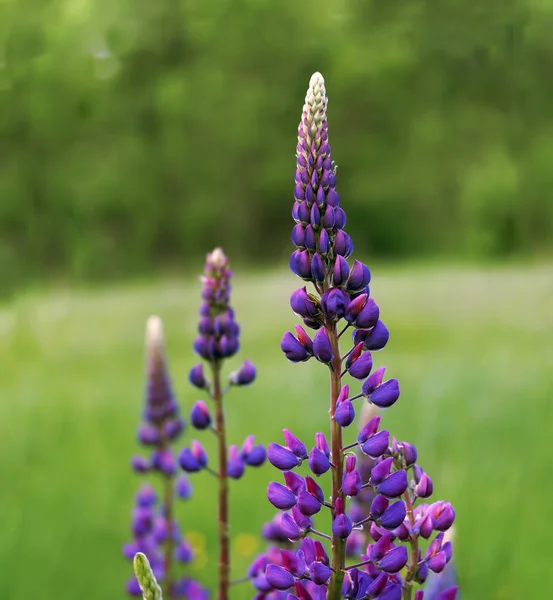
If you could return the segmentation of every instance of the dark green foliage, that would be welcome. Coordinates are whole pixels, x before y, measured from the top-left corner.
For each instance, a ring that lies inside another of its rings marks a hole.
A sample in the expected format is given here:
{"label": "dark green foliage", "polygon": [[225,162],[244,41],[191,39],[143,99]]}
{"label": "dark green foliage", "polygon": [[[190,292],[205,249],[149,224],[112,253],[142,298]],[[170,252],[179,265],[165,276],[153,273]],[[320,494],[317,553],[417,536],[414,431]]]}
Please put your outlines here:
{"label": "dark green foliage", "polygon": [[148,271],[163,263],[181,263],[220,243],[232,257],[271,261],[283,254],[290,221],[297,111],[312,72],[320,69],[327,81],[333,153],[340,166],[338,188],[347,205],[350,231],[361,251],[388,256],[410,256],[435,252],[492,257],[516,253],[538,253],[550,249],[553,230],[553,81],[551,77],[553,4],[498,0],[469,3],[458,0],[333,1],[206,0],[98,1],[27,0],[0,7],[0,275],[5,283],[58,270],[73,277],[104,277]]}

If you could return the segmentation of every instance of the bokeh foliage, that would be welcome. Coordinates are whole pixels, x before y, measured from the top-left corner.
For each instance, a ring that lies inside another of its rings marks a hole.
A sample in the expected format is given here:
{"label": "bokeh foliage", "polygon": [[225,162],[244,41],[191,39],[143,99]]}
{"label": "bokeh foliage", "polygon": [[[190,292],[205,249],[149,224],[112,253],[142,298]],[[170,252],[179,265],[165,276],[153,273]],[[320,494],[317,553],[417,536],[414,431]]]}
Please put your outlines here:
{"label": "bokeh foliage", "polygon": [[320,69],[328,82],[331,143],[340,169],[338,188],[347,203],[349,229],[361,250],[388,256],[440,253],[493,257],[516,253],[541,253],[551,248],[553,229],[553,79],[550,75],[553,62],[553,3],[518,0],[484,0],[480,2],[416,0],[306,0],[133,0],[3,0],[0,4],[0,275],[5,283],[56,271],[75,277],[104,277],[145,271],[203,253],[219,242],[232,257],[267,260],[281,251],[289,234],[296,126],[310,73]]}

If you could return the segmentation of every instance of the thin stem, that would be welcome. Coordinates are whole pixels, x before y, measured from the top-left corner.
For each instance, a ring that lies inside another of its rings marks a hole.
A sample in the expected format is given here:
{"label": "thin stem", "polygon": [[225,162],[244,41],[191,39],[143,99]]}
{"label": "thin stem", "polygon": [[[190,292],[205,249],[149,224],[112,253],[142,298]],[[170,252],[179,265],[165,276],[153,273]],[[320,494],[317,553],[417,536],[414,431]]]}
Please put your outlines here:
{"label": "thin stem", "polygon": [[332,540],[332,537],[322,532],[319,532],[319,531],[312,528],[310,528],[309,531],[311,533],[318,536],[328,540]]}
{"label": "thin stem", "polygon": [[371,563],[371,560],[366,560],[355,564],[349,565],[346,568],[345,566],[345,570],[349,570],[354,568],[358,568],[367,564]]}
{"label": "thin stem", "polygon": [[338,333],[338,338],[340,338],[347,330],[350,326],[350,325],[348,322],[339,334]]}
{"label": "thin stem", "polygon": [[343,447],[342,450],[343,452],[347,450],[351,449],[358,446],[359,445],[359,441],[358,443],[357,441],[353,443]]}
{"label": "thin stem", "polygon": [[[341,497],[345,502],[345,497],[341,490],[343,476],[344,460],[342,449],[342,429],[334,418],[337,400],[341,390],[340,373],[342,369],[342,359],[340,355],[336,324],[327,324],[327,329],[334,356],[330,371],[330,419],[332,460],[335,466],[332,472],[332,503],[336,504],[336,498]],[[333,571],[328,588],[327,600],[339,600],[341,596],[341,590],[344,577],[345,555],[346,541],[333,534],[331,545],[332,553],[331,564]]]}
{"label": "thin stem", "polygon": [[[414,534],[409,537],[410,545],[410,562],[407,573],[405,577],[403,588],[403,600],[411,600],[413,588],[413,580],[418,568],[418,536]],[[414,528],[415,522],[413,504],[408,490],[406,490],[403,495],[408,519],[412,529]]]}
{"label": "thin stem", "polygon": [[221,386],[220,361],[213,361],[211,366],[213,381],[213,400],[215,408],[215,425],[218,437],[218,457],[219,461],[218,470],[219,485],[218,496],[218,506],[219,512],[218,516],[219,528],[219,577],[218,600],[228,600],[228,590],[230,582],[230,547],[229,524],[228,495],[227,458],[225,423],[223,405],[223,391]]}
{"label": "thin stem", "polygon": [[174,551],[173,516],[174,484],[174,475],[164,475],[164,514],[166,522],[166,539],[164,547],[164,562],[165,572],[163,596],[169,600],[173,599],[172,590],[173,586],[172,571],[173,555]]}

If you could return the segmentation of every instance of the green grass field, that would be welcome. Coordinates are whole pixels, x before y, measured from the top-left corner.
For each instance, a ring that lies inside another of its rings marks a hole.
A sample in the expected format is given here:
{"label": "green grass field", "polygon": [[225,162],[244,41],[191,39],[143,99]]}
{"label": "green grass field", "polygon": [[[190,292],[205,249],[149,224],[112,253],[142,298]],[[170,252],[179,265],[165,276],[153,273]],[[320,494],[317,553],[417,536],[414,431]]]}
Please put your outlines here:
{"label": "green grass field", "polygon": [[[176,391],[185,413],[199,395],[187,384],[187,371],[195,360],[190,349],[195,330],[199,291],[196,273],[183,273],[183,281],[171,280],[94,291],[68,289],[24,295],[0,308],[0,589],[3,600],[114,600],[125,597],[122,587],[131,570],[120,554],[120,545],[129,539],[129,513],[139,478],[128,470],[129,458],[138,448],[134,438],[142,405],[144,322],[154,312],[165,320],[168,351]],[[391,331],[389,346],[374,359],[403,384],[401,400],[383,416],[383,424],[399,438],[416,443],[420,462],[435,481],[435,498],[451,499],[457,511],[456,557],[465,599],[550,598],[543,579],[550,565],[552,528],[547,515],[553,492],[553,265],[475,270],[453,267],[374,268],[372,292]],[[296,322],[288,306],[289,293],[297,283],[290,273],[235,276],[233,303],[242,327],[242,357],[253,357],[258,367],[258,381],[248,389],[232,392],[227,401],[231,442],[239,443],[254,430],[259,441],[281,440],[280,430],[286,426],[310,443],[316,431],[327,431],[327,373],[320,364],[291,365],[278,350],[282,333]],[[264,490],[276,471],[270,465],[248,472],[240,482],[233,482],[232,500],[235,576],[241,576],[259,545],[256,536],[261,523],[273,514]],[[210,584],[216,526],[214,480],[205,473],[194,476],[195,497],[178,506],[183,528],[199,551],[194,573],[206,584]],[[198,439],[212,443],[208,434],[187,430],[184,440]],[[234,598],[253,597],[250,587],[235,588]]]}

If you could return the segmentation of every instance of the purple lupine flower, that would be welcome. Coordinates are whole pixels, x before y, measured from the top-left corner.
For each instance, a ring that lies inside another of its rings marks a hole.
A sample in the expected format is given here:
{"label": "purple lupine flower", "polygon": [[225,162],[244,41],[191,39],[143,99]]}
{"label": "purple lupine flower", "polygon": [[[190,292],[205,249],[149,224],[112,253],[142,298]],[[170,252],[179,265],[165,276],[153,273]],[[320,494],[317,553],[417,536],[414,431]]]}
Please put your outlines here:
{"label": "purple lupine flower", "polygon": [[[271,444],[268,450],[269,461],[284,473],[285,485],[273,482],[268,486],[268,496],[273,506],[288,511],[282,516],[287,545],[301,539],[299,550],[266,555],[264,588],[259,587],[259,569],[255,569],[255,587],[264,594],[294,588],[286,600],[311,600],[319,595],[326,600],[373,598],[381,600],[401,600],[404,585],[411,598],[411,584],[424,582],[428,571],[438,572],[444,569],[451,556],[451,546],[443,543],[441,530],[452,526],[455,514],[449,503],[441,502],[426,505],[419,502],[432,494],[432,482],[417,464],[417,451],[413,445],[391,438],[388,429],[379,429],[381,419],[374,411],[392,406],[400,397],[400,388],[397,379],[384,380],[385,366],[373,370],[373,352],[383,349],[389,338],[388,330],[380,318],[380,308],[371,296],[369,267],[357,260],[347,263],[354,248],[353,241],[345,231],[346,217],[336,190],[336,168],[331,159],[326,113],[327,101],[323,78],[317,73],[311,79],[298,131],[297,158],[292,216],[295,222],[291,237],[295,248],[290,259],[291,271],[308,283],[292,294],[289,305],[313,334],[296,324],[296,334],[285,333],[280,347],[291,362],[304,362],[313,356],[328,367],[330,380],[330,448],[322,434],[317,434],[315,446],[308,453],[297,438],[285,439],[285,445]],[[324,509],[331,510],[332,560],[318,564],[313,558],[314,544],[306,535],[330,536],[314,529],[312,524],[301,526],[298,518],[310,519]],[[310,476],[302,477],[293,472],[307,458],[311,473],[318,477],[330,470],[332,488],[324,491]],[[344,428],[353,423],[357,412],[364,417],[356,442],[348,443]],[[345,553],[358,552],[364,569],[345,569]],[[345,377],[362,380],[361,393],[350,393]],[[343,351],[340,347],[347,328],[352,328],[353,347]],[[419,538],[428,539],[437,532],[423,558],[418,546]],[[370,415],[354,406],[356,401],[369,407]],[[410,557],[404,544],[407,540],[414,555]],[[405,578],[398,573],[406,567]]]}

